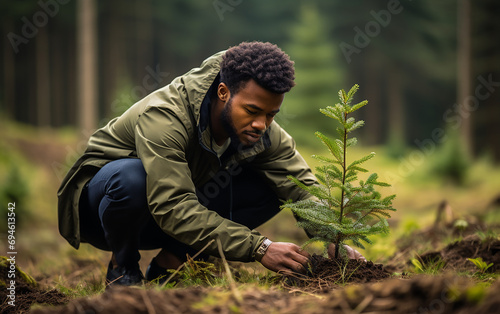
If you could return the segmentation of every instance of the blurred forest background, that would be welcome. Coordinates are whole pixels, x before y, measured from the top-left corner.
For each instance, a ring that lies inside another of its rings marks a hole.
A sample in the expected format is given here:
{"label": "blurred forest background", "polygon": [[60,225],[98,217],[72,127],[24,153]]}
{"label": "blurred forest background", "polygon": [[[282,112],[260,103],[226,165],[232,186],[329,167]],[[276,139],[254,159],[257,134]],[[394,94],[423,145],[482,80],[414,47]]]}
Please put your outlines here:
{"label": "blurred forest background", "polygon": [[318,113],[318,108],[334,104],[340,88],[348,89],[355,83],[360,85],[359,100],[368,99],[370,103],[361,117],[368,122],[358,138],[366,145],[387,144],[396,157],[402,155],[406,147],[426,147],[424,143],[437,146],[456,133],[468,155],[490,154],[496,161],[500,161],[500,92],[496,91],[500,81],[500,2],[493,0],[444,0],[440,1],[422,0],[281,1],[245,0],[133,0],[119,1],[71,0],[9,1],[1,0],[0,6],[2,32],[0,101],[2,117],[35,126],[57,128],[71,126],[84,130],[92,130],[118,115],[136,101],[197,65],[209,55],[244,41],[270,41],[282,47],[296,63],[296,86],[287,97],[278,121],[295,137],[300,145],[315,145],[314,130],[329,131],[328,120]]}
{"label": "blurred forest background", "polygon": [[[31,272],[46,277],[63,272],[73,279],[74,258],[101,260],[104,273],[110,257],[88,247],[75,251],[57,233],[56,191],[67,170],[86,148],[86,141],[93,131],[124,111],[136,101],[200,64],[208,56],[244,41],[269,41],[282,47],[295,62],[297,86],[287,95],[277,121],[296,138],[300,152],[313,167],[316,161],[309,156],[322,153],[324,149],[314,135],[316,130],[335,137],[334,127],[317,109],[336,104],[338,90],[360,84],[356,100],[370,100],[357,116],[367,124],[355,134],[361,144],[352,149],[351,159],[360,158],[372,150],[379,154],[367,167],[393,186],[387,193],[398,193],[393,206],[398,209],[390,222],[406,233],[432,223],[439,204],[449,204],[457,214],[479,213],[484,216],[495,213],[491,208],[500,204],[500,8],[499,0],[348,0],[273,1],[263,0],[0,0],[0,23],[2,38],[0,52],[0,217],[6,217],[8,201],[16,204],[16,247],[21,253],[16,259]],[[301,241],[292,216],[283,212],[260,231],[278,241]],[[364,256],[374,259],[388,258],[396,246],[385,237]],[[0,235],[6,234],[7,223],[0,225]],[[7,251],[0,240],[0,254]]]}

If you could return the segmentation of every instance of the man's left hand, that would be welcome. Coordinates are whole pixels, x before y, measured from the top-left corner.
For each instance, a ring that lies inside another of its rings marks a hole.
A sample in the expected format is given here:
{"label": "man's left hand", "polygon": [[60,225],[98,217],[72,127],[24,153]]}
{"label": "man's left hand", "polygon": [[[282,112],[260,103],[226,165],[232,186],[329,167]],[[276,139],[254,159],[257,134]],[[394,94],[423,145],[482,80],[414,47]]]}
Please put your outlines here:
{"label": "man's left hand", "polygon": [[[360,253],[356,250],[347,245],[344,245],[345,249],[347,250],[347,254],[349,259],[354,259],[361,260],[365,262],[367,261],[365,257]],[[335,244],[331,243],[330,243],[328,247],[328,255],[331,259],[335,257]]]}

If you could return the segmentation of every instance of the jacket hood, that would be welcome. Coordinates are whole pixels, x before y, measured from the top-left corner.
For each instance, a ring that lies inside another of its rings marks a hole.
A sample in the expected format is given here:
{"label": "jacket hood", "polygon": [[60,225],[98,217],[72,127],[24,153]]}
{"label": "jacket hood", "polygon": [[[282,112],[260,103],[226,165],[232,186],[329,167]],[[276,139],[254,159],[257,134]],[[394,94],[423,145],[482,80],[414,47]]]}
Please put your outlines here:
{"label": "jacket hood", "polygon": [[220,65],[222,61],[222,55],[227,51],[221,51],[204,60],[200,66],[191,70],[179,78],[181,83],[184,85],[191,109],[198,125],[200,123],[201,107],[207,93],[219,74],[220,70]]}

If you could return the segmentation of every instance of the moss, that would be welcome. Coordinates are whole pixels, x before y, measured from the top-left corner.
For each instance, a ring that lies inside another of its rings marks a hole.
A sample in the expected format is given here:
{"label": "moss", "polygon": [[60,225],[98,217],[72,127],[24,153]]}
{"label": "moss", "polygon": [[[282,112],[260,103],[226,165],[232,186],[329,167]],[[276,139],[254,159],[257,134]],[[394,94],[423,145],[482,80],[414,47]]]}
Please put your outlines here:
{"label": "moss", "polygon": [[[9,273],[9,269],[11,264],[10,259],[4,256],[0,256],[0,272],[2,275],[0,278],[0,287],[6,287],[8,278],[7,274]],[[30,286],[35,287],[38,285],[35,279],[25,272],[20,269],[16,263],[15,268],[15,277],[17,282],[18,282],[22,281]]]}
{"label": "moss", "polygon": [[467,300],[475,304],[479,304],[485,297],[488,291],[488,286],[481,283],[478,284],[469,288],[465,291],[465,295]]}

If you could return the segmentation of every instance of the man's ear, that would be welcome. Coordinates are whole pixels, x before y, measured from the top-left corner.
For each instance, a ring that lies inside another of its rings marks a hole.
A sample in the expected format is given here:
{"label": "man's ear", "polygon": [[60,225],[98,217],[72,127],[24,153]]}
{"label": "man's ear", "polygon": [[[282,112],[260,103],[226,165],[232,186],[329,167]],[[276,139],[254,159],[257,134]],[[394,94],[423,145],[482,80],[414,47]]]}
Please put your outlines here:
{"label": "man's ear", "polygon": [[225,83],[220,83],[218,86],[217,95],[220,100],[224,102],[225,102],[230,99],[230,93],[229,89]]}

